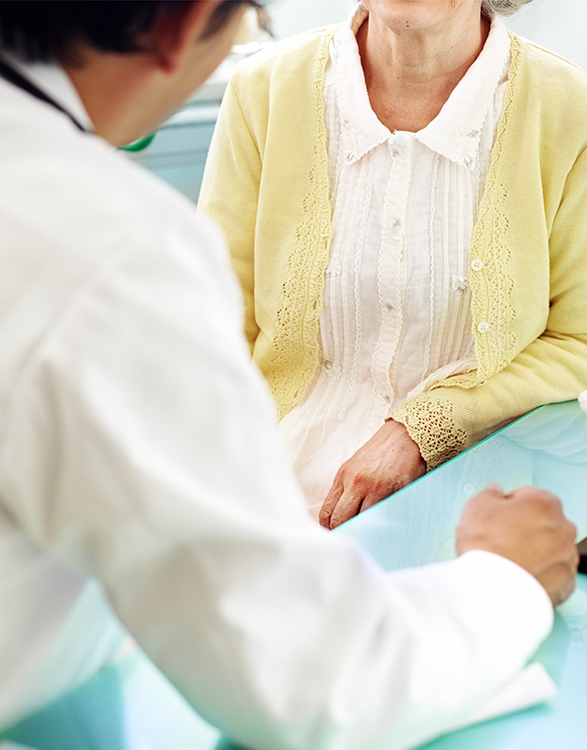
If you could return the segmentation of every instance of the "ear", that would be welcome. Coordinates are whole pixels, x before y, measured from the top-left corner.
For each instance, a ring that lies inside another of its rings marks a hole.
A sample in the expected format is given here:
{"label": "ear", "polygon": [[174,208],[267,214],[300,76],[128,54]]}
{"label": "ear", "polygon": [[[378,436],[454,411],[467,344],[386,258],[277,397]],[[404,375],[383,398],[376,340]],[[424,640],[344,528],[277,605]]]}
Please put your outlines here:
{"label": "ear", "polygon": [[217,7],[221,4],[222,0],[198,0],[194,2],[181,2],[173,17],[163,11],[156,22],[148,37],[147,45],[160,70],[167,73],[172,73],[180,67],[183,56],[187,53],[201,36],[206,28],[210,19]]}

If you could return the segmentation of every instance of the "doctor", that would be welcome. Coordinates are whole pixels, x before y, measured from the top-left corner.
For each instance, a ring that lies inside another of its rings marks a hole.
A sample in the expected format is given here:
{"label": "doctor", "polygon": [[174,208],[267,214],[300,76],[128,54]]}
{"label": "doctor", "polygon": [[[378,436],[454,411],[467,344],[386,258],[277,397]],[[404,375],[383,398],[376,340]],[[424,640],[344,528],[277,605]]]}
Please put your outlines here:
{"label": "doctor", "polygon": [[564,519],[557,499],[540,490],[522,489],[507,496],[493,486],[469,502],[457,531],[457,560],[387,576],[352,543],[328,534],[311,521],[276,434],[272,409],[240,334],[242,307],[220,234],[185,199],[111,149],[157,127],[208,76],[228,50],[249,2],[135,2],[0,2],[2,64],[0,86],[0,594],[0,729],[71,687],[110,659],[97,611],[86,595],[88,578],[100,580],[116,613],[149,655],[202,714],[249,748],[329,749],[409,748],[453,727],[518,672],[552,627],[553,608],[573,591],[577,561],[574,526]]}

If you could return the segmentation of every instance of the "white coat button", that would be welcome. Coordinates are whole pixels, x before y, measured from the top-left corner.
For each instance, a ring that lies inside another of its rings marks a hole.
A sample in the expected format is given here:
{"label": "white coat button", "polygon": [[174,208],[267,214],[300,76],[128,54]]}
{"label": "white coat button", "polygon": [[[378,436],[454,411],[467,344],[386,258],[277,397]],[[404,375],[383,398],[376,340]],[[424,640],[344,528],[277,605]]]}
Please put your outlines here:
{"label": "white coat button", "polygon": [[483,269],[484,265],[483,261],[480,259],[474,259],[471,263],[471,268],[475,271],[480,271]]}
{"label": "white coat button", "polygon": [[477,327],[477,330],[481,333],[486,333],[488,332],[490,328],[490,324],[489,323],[484,321],[485,322],[480,322]]}

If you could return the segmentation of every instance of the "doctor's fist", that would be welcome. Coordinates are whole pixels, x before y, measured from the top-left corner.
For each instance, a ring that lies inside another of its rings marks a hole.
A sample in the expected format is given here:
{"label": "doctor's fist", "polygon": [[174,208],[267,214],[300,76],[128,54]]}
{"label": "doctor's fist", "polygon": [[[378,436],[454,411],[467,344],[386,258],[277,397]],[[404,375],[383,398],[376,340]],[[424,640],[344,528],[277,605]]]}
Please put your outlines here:
{"label": "doctor's fist", "polygon": [[564,601],[574,590],[579,557],[575,543],[577,528],[563,516],[561,504],[557,497],[546,491],[530,487],[520,488],[506,495],[498,485],[492,485],[468,501],[463,511],[456,533],[456,550],[458,555],[477,549],[493,552],[509,559],[521,566],[534,576],[546,590],[554,606]]}

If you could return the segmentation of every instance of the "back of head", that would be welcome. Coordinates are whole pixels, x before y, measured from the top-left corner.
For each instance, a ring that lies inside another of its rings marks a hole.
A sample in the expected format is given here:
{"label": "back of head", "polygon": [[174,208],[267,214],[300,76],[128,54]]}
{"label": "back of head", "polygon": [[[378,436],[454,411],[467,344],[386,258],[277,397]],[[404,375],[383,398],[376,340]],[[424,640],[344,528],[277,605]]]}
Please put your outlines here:
{"label": "back of head", "polygon": [[[141,41],[154,26],[161,14],[180,16],[197,0],[0,0],[0,49],[14,53],[27,62],[49,62],[55,58],[75,65],[77,44],[89,45],[102,52],[129,54],[142,51]],[[206,34],[212,36],[245,1],[232,0],[219,4],[211,18]]]}

